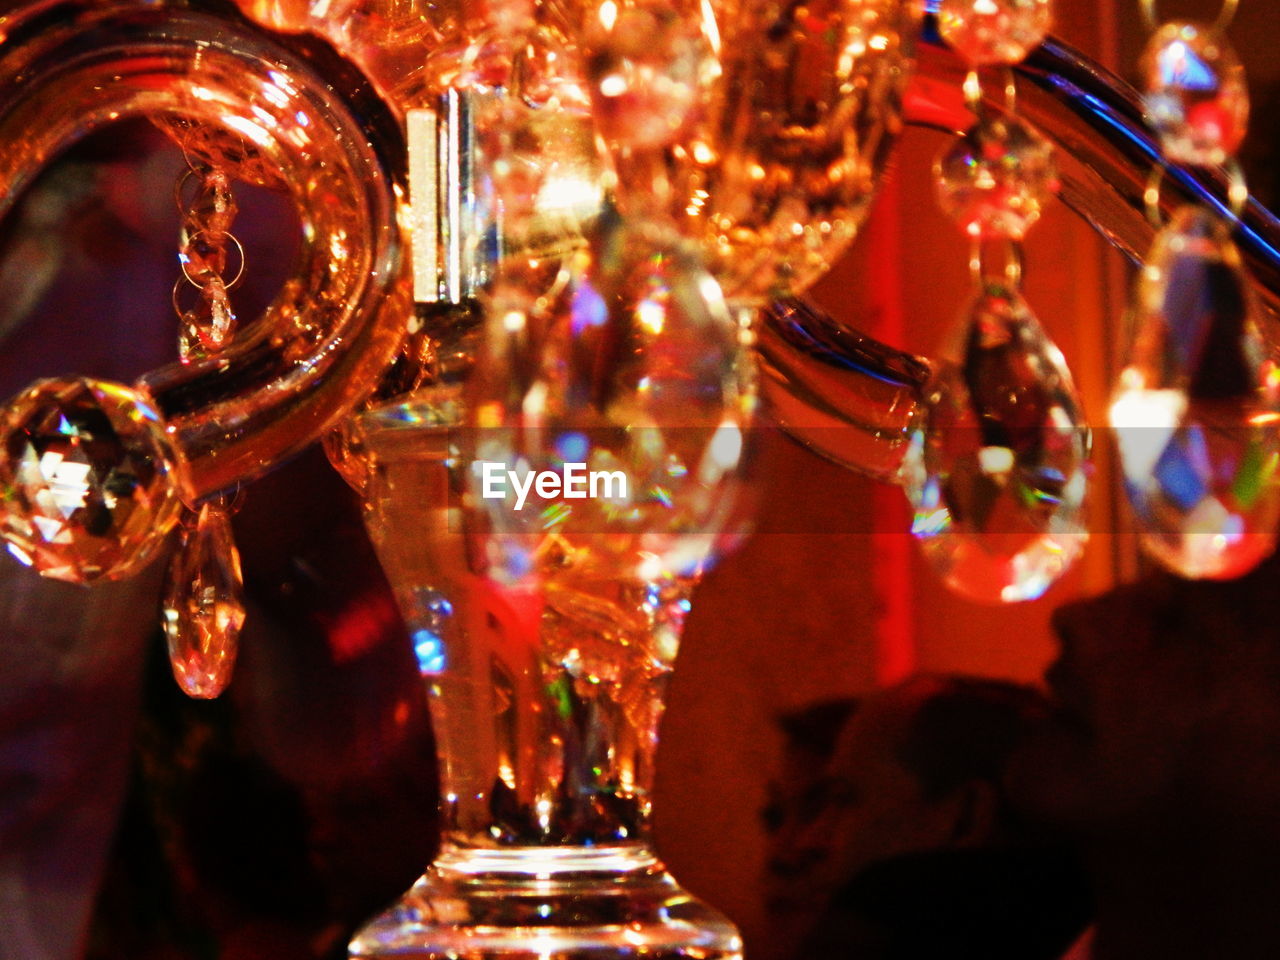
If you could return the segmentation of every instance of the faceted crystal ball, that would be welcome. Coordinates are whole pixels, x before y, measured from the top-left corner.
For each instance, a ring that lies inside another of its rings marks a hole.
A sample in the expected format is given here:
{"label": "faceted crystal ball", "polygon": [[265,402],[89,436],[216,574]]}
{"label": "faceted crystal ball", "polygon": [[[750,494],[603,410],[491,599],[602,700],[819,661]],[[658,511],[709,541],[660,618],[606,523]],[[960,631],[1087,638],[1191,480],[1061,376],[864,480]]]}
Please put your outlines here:
{"label": "faceted crystal ball", "polygon": [[180,505],[171,478],[165,443],[156,412],[135,392],[121,385],[87,379],[53,379],[39,382],[12,401],[0,427],[0,480],[4,493],[3,535],[13,556],[48,577],[78,583],[126,578],[143,568],[175,523]]}
{"label": "faceted crystal ball", "polygon": [[1015,117],[999,117],[976,125],[954,141],[935,163],[934,176],[940,206],[968,236],[980,239],[1003,237],[1020,240],[1038,219],[1043,208],[1057,192],[1058,183],[1051,145],[1032,128]]}
{"label": "faceted crystal ball", "polygon": [[1242,67],[1226,40],[1212,28],[1192,23],[1172,22],[1163,25],[1152,37],[1141,59],[1141,71],[1146,92],[1144,101],[1152,124],[1160,135],[1162,149],[1170,160],[1197,165],[1219,165],[1236,152],[1246,133],[1249,108],[1248,92]]}
{"label": "faceted crystal ball", "polygon": [[972,65],[1018,63],[1044,40],[1052,24],[1052,9],[1050,0],[942,0],[938,12],[939,31],[948,44]]}

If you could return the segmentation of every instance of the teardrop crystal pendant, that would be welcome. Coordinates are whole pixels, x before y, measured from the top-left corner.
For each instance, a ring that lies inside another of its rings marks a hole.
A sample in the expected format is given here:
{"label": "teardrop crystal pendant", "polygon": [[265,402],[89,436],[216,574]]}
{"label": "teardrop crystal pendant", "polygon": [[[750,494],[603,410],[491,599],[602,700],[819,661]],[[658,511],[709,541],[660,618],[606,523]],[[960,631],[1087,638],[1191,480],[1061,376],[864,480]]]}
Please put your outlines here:
{"label": "teardrop crystal pendant", "polygon": [[1147,553],[1179,574],[1195,578],[1232,578],[1245,572],[1273,550],[1280,511],[1280,494],[1275,475],[1280,453],[1276,423],[1280,418],[1280,375],[1257,329],[1255,308],[1239,254],[1224,223],[1207,209],[1184,206],[1158,236],[1137,286],[1132,348],[1112,400],[1110,416],[1121,458],[1127,491]]}
{"label": "teardrop crystal pendant", "polygon": [[915,513],[912,531],[949,586],[972,599],[992,603],[1035,599],[1063,574],[1081,552],[1088,537],[1083,516],[1089,436],[1065,361],[1020,295],[992,283],[982,288],[949,345],[941,352],[939,369],[929,388],[904,461],[904,483]]}
{"label": "teardrop crystal pendant", "polygon": [[164,623],[171,665],[180,688],[192,698],[207,699],[219,697],[230,681],[238,647],[239,634],[245,615],[240,560],[231,529],[230,510],[221,500],[202,504],[193,522],[185,526],[171,566],[164,597]]}

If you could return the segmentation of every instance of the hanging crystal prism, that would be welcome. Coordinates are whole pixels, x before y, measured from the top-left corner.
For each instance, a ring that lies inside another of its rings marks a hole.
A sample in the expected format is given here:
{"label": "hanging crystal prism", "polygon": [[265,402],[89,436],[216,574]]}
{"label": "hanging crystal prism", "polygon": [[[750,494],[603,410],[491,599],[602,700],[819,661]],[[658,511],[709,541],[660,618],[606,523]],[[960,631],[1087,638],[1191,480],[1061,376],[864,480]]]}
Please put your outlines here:
{"label": "hanging crystal prism", "polygon": [[1132,345],[1110,408],[1128,495],[1148,553],[1176,572],[1193,578],[1230,578],[1245,572],[1273,549],[1280,512],[1280,491],[1274,479],[1280,452],[1276,423],[1280,418],[1280,372],[1268,354],[1256,323],[1255,308],[1238,252],[1223,221],[1207,209],[1184,206],[1157,237],[1137,287]]}
{"label": "hanging crystal prism", "polygon": [[208,699],[219,696],[229,683],[237,653],[239,634],[245,615],[240,558],[231,532],[231,511],[223,499],[203,504],[198,511],[189,513],[170,569],[163,602],[163,615],[171,666],[180,688],[192,698]]}
{"label": "hanging crystal prism", "polygon": [[1066,363],[1019,294],[989,283],[979,293],[940,357],[940,364],[914,428],[902,475],[915,514],[912,531],[949,586],[970,598],[985,602],[1010,602],[1037,598],[1064,572],[1082,550],[1087,539],[1084,514],[1089,437]]}
{"label": "hanging crystal prism", "polygon": [[[171,665],[179,686],[192,698],[208,699],[219,696],[230,681],[245,612],[240,562],[231,527],[232,504],[225,498],[217,498],[185,512],[181,539],[170,565],[163,601],[163,619]],[[174,304],[180,319],[179,352],[183,362],[218,355],[228,343],[237,322],[226,291],[237,283],[244,271],[244,250],[229,229],[238,211],[227,171],[217,165],[193,165],[178,183],[176,198],[182,219],[179,259],[182,274],[175,283]],[[186,283],[198,289],[199,304],[186,311],[179,306],[178,292]],[[239,251],[239,267],[232,279],[226,279],[229,244]],[[184,186],[194,179],[195,193],[184,195]]]}
{"label": "hanging crystal prism", "polygon": [[[1020,242],[1057,189],[1056,167],[1048,143],[1016,114],[1016,87],[1011,74],[1004,87],[1004,111],[993,110],[984,99],[979,66],[1016,63],[1043,39],[1052,17],[1049,0],[946,0],[939,7],[939,30],[970,66],[964,93],[978,121],[940,156],[933,171],[939,204],[974,245],[970,263],[978,289],[959,324],[939,353],[939,363],[915,417],[901,478],[914,511],[912,530],[927,557],[952,589],[979,602],[1006,603],[1038,598],[1072,565],[1088,541],[1084,515],[1090,435],[1064,358],[1021,295],[1022,263]],[[987,255],[1000,250],[998,262]]]}

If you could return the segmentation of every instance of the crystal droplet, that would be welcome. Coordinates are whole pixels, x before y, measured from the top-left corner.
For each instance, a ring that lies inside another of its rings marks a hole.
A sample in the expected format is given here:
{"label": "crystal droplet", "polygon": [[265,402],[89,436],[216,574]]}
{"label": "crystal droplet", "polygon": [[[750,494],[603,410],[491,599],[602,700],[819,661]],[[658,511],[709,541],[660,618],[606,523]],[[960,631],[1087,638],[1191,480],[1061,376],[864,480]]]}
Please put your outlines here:
{"label": "crystal droplet", "polygon": [[939,31],[948,44],[973,65],[996,64],[1016,64],[1043,41],[1052,25],[1052,0],[941,0],[938,11]]}
{"label": "crystal droplet", "polygon": [[220,278],[215,277],[213,281],[201,291],[196,305],[182,314],[179,326],[179,356],[184,361],[202,358],[219,352],[225,345],[234,327],[236,318],[224,285]]}
{"label": "crystal droplet", "polygon": [[3,535],[13,556],[49,577],[80,583],[129,577],[146,565],[177,519],[179,504],[172,486],[170,457],[158,415],[141,395],[122,385],[87,379],[58,379],[40,381],[11,401],[0,425],[0,484],[4,491]]}
{"label": "crystal droplet", "polygon": [[239,634],[245,615],[239,554],[233,539],[229,510],[220,500],[201,505],[194,522],[184,526],[181,540],[172,562],[164,598],[164,623],[171,665],[180,688],[191,697],[207,699],[220,695],[229,683],[236,658]]}
{"label": "crystal droplet", "polygon": [[1208,26],[1185,22],[1165,23],[1152,37],[1143,54],[1140,67],[1146,92],[1145,103],[1149,116],[1160,137],[1162,151],[1173,161],[1198,165],[1220,165],[1238,149],[1246,133],[1249,109],[1248,91],[1242,67],[1225,38]]}
{"label": "crystal droplet", "polygon": [[587,4],[582,35],[589,85],[598,130],[605,142],[616,150],[646,150],[674,143],[686,130],[720,72],[714,49],[715,26],[708,5],[684,0],[603,0]]}
{"label": "crystal droplet", "polygon": [[953,589],[980,602],[1008,602],[1035,599],[1066,571],[1080,553],[1087,538],[1083,515],[1089,437],[1066,363],[1019,294],[990,285],[976,297],[952,342],[947,345],[915,426],[904,465],[904,482],[915,513],[912,530],[926,555]]}
{"label": "crystal droplet", "polygon": [[559,489],[534,488],[522,499],[509,484],[496,497],[484,475],[473,474],[473,498],[495,532],[531,534],[499,542],[492,567],[510,578],[553,567],[647,580],[690,574],[709,558],[715,536],[734,503],[754,395],[749,353],[743,333],[691,244],[658,226],[617,221],[575,258],[555,296],[530,299],[520,284],[497,283],[486,321],[485,357],[478,362],[471,404],[476,459],[521,475],[548,470],[562,475],[570,462],[579,468],[575,491],[567,479]]}
{"label": "crystal droplet", "polygon": [[1226,224],[1205,209],[1185,206],[1157,237],[1136,289],[1133,342],[1110,407],[1110,421],[1116,435],[1128,495],[1147,552],[1177,573],[1193,578],[1230,578],[1244,573],[1273,549],[1280,512],[1280,491],[1274,474],[1280,457],[1280,372],[1269,358],[1258,329],[1249,284]]}
{"label": "crystal droplet", "polygon": [[998,237],[1022,239],[1030,226],[1037,221],[1044,205],[1055,195],[1058,185],[1051,145],[1033,129],[1016,117],[1000,117],[976,125],[954,141],[935,164],[934,174],[940,206],[971,237],[982,239]]}
{"label": "crystal droplet", "polygon": [[189,201],[185,196],[179,197],[180,211],[183,216],[185,229],[193,239],[202,234],[208,238],[210,242],[219,243],[225,238],[238,212],[229,178],[224,170],[208,169],[197,172],[193,171],[188,177],[197,183],[193,190],[182,191],[191,194]]}

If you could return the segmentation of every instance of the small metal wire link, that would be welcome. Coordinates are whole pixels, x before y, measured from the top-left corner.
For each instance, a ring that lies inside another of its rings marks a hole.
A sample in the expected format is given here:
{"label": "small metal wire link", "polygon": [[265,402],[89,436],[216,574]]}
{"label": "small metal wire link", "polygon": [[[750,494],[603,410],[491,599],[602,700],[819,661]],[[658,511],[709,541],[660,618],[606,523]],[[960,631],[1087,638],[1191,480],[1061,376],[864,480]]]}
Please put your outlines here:
{"label": "small metal wire link", "polygon": [[[238,268],[233,278],[228,281],[224,281],[224,289],[229,291],[235,287],[243,278],[245,266],[245,259],[243,246],[236,236],[229,232],[222,232],[221,238],[230,240],[238,252],[239,258]],[[184,253],[179,253],[179,260],[183,276],[195,287],[202,289],[207,285],[207,281],[203,282],[193,277],[188,269],[188,259]],[[211,246],[216,246],[211,235],[207,231],[199,230],[189,236],[184,247],[193,244],[198,237],[204,237],[209,241]]]}
{"label": "small metal wire link", "polygon": [[[1151,226],[1157,231],[1163,228],[1166,222],[1160,207],[1160,198],[1165,169],[1162,165],[1155,165],[1150,172],[1143,195],[1146,217]],[[1242,168],[1233,157],[1223,167],[1228,176],[1227,205],[1232,216],[1238,219],[1244,210],[1249,200],[1249,192]]]}
{"label": "small metal wire link", "polygon": [[[1233,20],[1239,5],[1239,0],[1224,0],[1217,18],[1212,25],[1212,30],[1220,33],[1226,31]],[[1141,10],[1150,30],[1157,30],[1161,23],[1157,7],[1157,0],[1141,0]]]}
{"label": "small metal wire link", "polygon": [[[971,275],[975,285],[980,288],[986,286],[989,282],[996,281],[1014,290],[1020,289],[1023,272],[1023,249],[1021,243],[1009,238],[1000,238],[985,240],[974,240],[971,246],[969,264]],[[993,270],[993,257],[997,254],[1002,255],[1004,260],[1003,267]]]}
{"label": "small metal wire link", "polygon": [[[980,118],[988,111],[984,93],[989,84],[984,84],[980,70],[974,67],[968,71],[963,82],[963,91],[966,104],[974,115]],[[1001,77],[1004,95],[1003,111],[1011,115],[1017,112],[1017,93],[1015,75],[1012,67],[1004,66],[999,71]]]}

